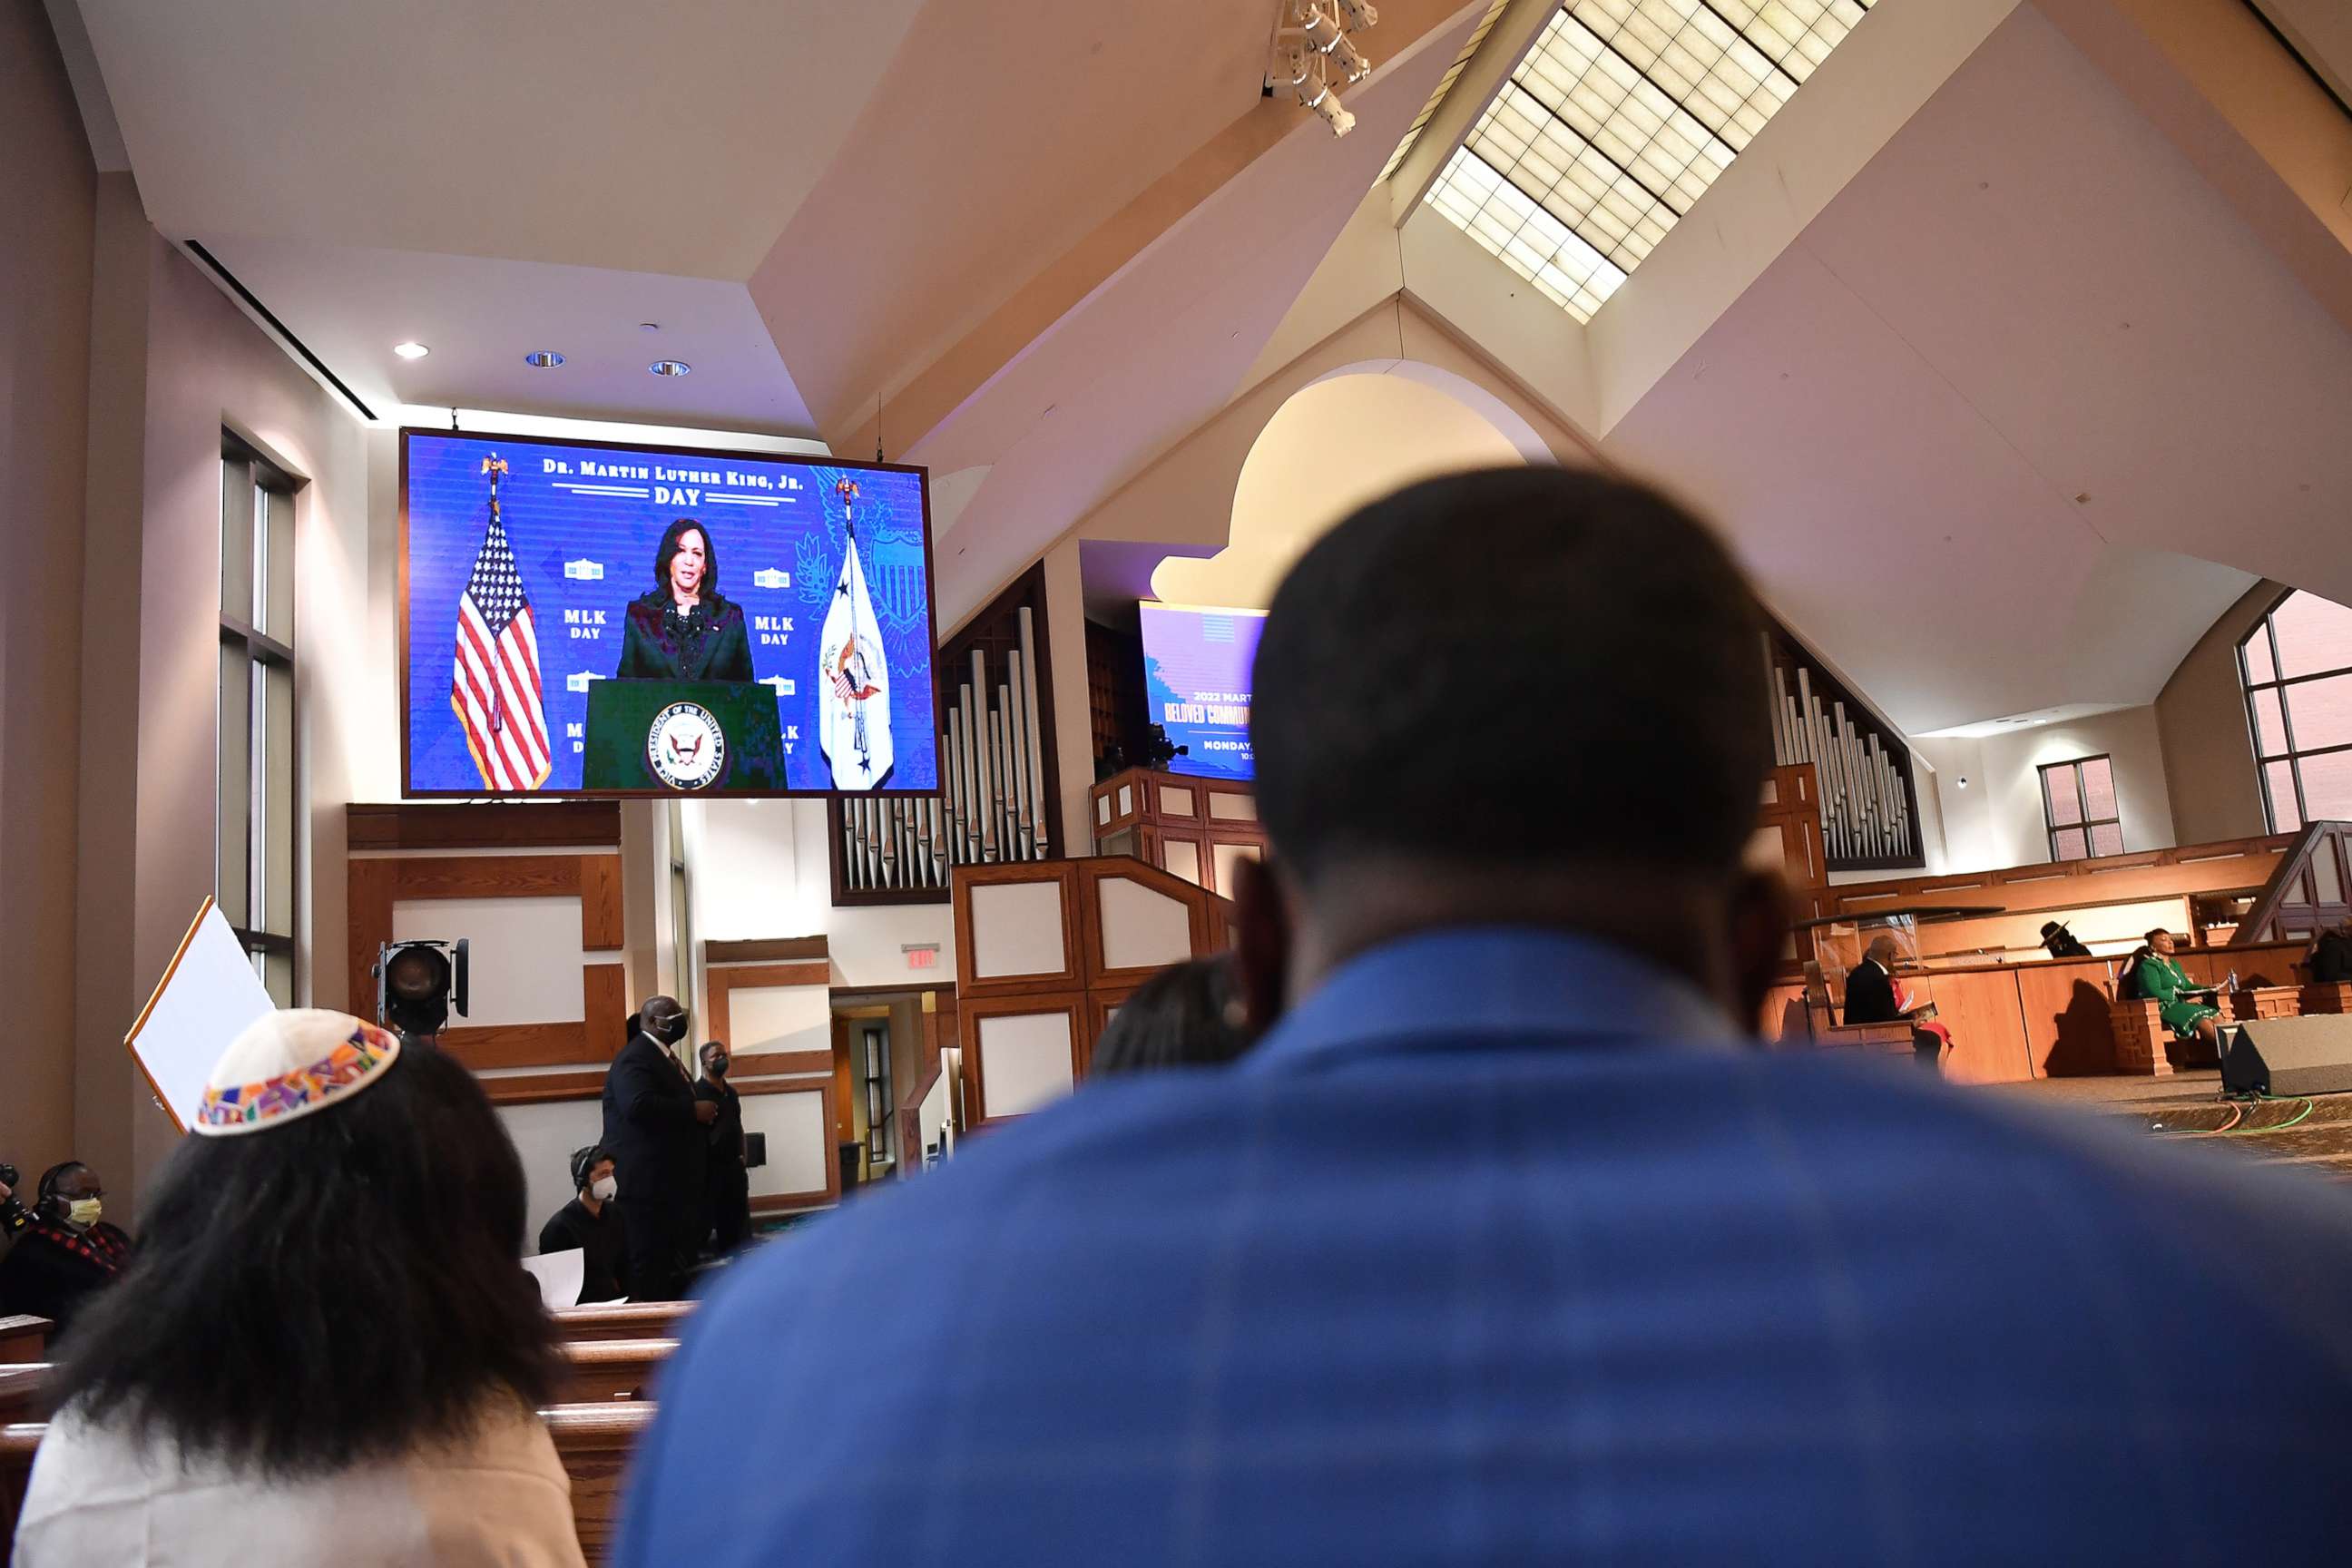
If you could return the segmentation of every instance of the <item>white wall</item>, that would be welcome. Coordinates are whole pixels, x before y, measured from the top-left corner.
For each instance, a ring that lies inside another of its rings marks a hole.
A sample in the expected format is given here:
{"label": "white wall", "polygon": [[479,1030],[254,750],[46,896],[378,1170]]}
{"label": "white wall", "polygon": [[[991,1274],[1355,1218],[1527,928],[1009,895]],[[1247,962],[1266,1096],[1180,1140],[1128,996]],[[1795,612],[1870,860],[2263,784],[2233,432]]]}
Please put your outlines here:
{"label": "white wall", "polygon": [[[693,873],[697,933],[704,942],[824,935],[828,940],[834,985],[845,986],[946,983],[955,979],[951,916],[947,904],[832,908],[825,805],[822,800],[751,801],[711,800],[689,803],[685,811],[698,821]],[[904,945],[938,943],[936,967],[919,971],[909,967]]]}
{"label": "white wall", "polygon": [[2021,730],[2012,734],[1969,740],[1927,740],[1913,743],[1934,764],[1949,872],[1959,873],[2047,862],[2050,857],[2038,769],[2042,765],[2105,753],[2113,762],[2126,851],[2168,847],[2177,843],[2154,708],[2144,706]]}

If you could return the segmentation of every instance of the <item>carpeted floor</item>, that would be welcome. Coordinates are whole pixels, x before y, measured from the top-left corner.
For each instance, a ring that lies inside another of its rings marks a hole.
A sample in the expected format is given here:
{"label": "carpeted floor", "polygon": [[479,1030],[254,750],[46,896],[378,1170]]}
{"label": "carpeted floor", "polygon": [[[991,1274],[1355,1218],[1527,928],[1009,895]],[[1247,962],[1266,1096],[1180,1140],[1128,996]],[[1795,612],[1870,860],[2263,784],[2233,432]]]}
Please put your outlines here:
{"label": "carpeted floor", "polygon": [[2259,1160],[2309,1168],[2332,1179],[2352,1182],[2352,1094],[2283,1098],[2248,1106],[2221,1100],[2218,1072],[2204,1069],[2160,1079],[2124,1078],[2053,1079],[1988,1087],[1987,1092],[2028,1098],[2043,1104],[2059,1103],[2093,1112],[2128,1117],[2160,1136],[2191,1139]]}

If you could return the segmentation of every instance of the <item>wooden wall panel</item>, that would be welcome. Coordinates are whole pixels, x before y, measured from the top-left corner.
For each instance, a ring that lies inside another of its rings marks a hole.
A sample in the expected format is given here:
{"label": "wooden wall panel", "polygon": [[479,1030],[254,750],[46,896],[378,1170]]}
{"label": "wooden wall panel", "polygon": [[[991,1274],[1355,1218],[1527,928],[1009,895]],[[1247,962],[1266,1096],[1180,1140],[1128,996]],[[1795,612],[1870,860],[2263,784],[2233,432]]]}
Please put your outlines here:
{"label": "wooden wall panel", "polygon": [[2074,961],[2016,964],[2011,981],[2018,990],[2026,1038],[2027,1066],[2034,1077],[2100,1074],[2116,1071],[2115,1043],[2111,1025],[2108,966],[2104,961]]}
{"label": "wooden wall panel", "polygon": [[[823,1152],[825,1183],[822,1188],[793,1193],[761,1194],[750,1200],[753,1215],[796,1212],[837,1204],[841,1199],[840,1169],[836,1148],[829,1142]],[[823,1105],[820,1125],[832,1133],[838,1127],[839,1103],[833,1078],[802,1079],[739,1091],[747,1100],[764,1095],[814,1092],[821,1095]]]}
{"label": "wooden wall panel", "polygon": [[2031,1078],[2024,1016],[2014,973],[1971,971],[1905,977],[1936,1002],[1938,1019],[1951,1031],[1954,1047],[1943,1064],[1946,1079],[1961,1083],[2015,1081]]}
{"label": "wooden wall panel", "polygon": [[576,863],[582,910],[582,945],[587,952],[617,951],[624,945],[621,859],[616,854],[580,857]]}
{"label": "wooden wall panel", "polygon": [[567,1072],[481,1077],[478,1080],[493,1104],[521,1104],[601,1099],[605,1073],[604,1068],[589,1068]]}
{"label": "wooden wall panel", "polygon": [[965,1002],[961,1009],[967,1039],[963,1052],[972,1099],[969,1118],[973,1126],[1005,1118],[992,1117],[987,1108],[987,1078],[982,1037],[983,1022],[990,1017],[1062,1014],[1069,1019],[1071,1068],[1074,1086],[1084,1079],[1092,1038],[1090,1016],[1085,992],[1072,991]]}
{"label": "wooden wall panel", "polygon": [[502,855],[440,858],[400,858],[383,862],[394,868],[397,900],[576,896],[582,891],[583,857],[573,855]]}
{"label": "wooden wall panel", "polygon": [[387,859],[356,858],[348,862],[347,889],[348,980],[350,1006],[354,1015],[373,1019],[377,983],[373,973],[379,947],[393,936],[394,869],[401,862]]}
{"label": "wooden wall panel", "polygon": [[583,971],[583,1043],[591,1058],[610,1060],[626,1043],[632,1009],[628,1001],[625,964],[616,963],[584,964]]}
{"label": "wooden wall panel", "polygon": [[561,1066],[583,1062],[589,1056],[585,1025],[578,1022],[450,1027],[440,1036],[442,1047],[471,1069]]}
{"label": "wooden wall panel", "polygon": [[[1082,985],[1085,963],[1080,909],[1083,903],[1076,869],[1092,862],[1060,860],[956,867],[952,874],[951,905],[957,956],[959,994],[966,999]],[[982,976],[975,954],[975,933],[972,911],[974,889],[1007,884],[1057,884],[1060,897],[1064,963],[1062,970],[990,978]]]}
{"label": "wooden wall panel", "polygon": [[621,814],[618,801],[513,801],[488,807],[467,804],[427,805],[352,805],[346,807],[347,844],[352,852],[428,849],[486,848],[510,850],[567,847],[618,847],[621,842]]}

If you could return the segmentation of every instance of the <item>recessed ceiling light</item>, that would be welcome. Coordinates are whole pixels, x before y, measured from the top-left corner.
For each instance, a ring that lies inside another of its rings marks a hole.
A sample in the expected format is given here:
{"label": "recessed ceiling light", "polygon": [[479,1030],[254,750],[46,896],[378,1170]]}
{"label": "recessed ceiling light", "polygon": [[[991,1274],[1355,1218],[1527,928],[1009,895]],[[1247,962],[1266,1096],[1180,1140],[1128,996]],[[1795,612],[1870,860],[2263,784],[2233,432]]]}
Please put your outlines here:
{"label": "recessed ceiling light", "polygon": [[652,363],[648,367],[650,373],[659,376],[675,377],[690,374],[692,366],[679,360],[666,359]]}
{"label": "recessed ceiling light", "polygon": [[564,364],[564,354],[552,351],[537,351],[524,355],[525,363],[535,368],[553,368]]}
{"label": "recessed ceiling light", "polygon": [[393,351],[397,356],[406,360],[416,360],[426,356],[430,351],[426,345],[409,340],[394,345]]}
{"label": "recessed ceiling light", "polygon": [[639,323],[640,331],[656,331],[659,330],[659,323],[653,321],[643,321]]}

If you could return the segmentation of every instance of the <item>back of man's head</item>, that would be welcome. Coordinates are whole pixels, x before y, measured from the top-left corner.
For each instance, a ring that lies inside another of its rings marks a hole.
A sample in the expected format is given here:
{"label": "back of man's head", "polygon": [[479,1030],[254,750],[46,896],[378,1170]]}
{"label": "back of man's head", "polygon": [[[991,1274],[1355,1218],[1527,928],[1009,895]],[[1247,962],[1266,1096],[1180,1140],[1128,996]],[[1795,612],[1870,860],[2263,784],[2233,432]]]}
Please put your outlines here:
{"label": "back of man's head", "polygon": [[1515,879],[1559,869],[1728,880],[1752,832],[1769,747],[1760,616],[1747,583],[1721,543],[1688,512],[1653,490],[1591,472],[1534,468],[1467,473],[1417,484],[1355,512],[1306,552],[1276,594],[1255,658],[1252,730],[1259,809],[1279,861],[1307,892],[1341,863],[1406,864]]}

